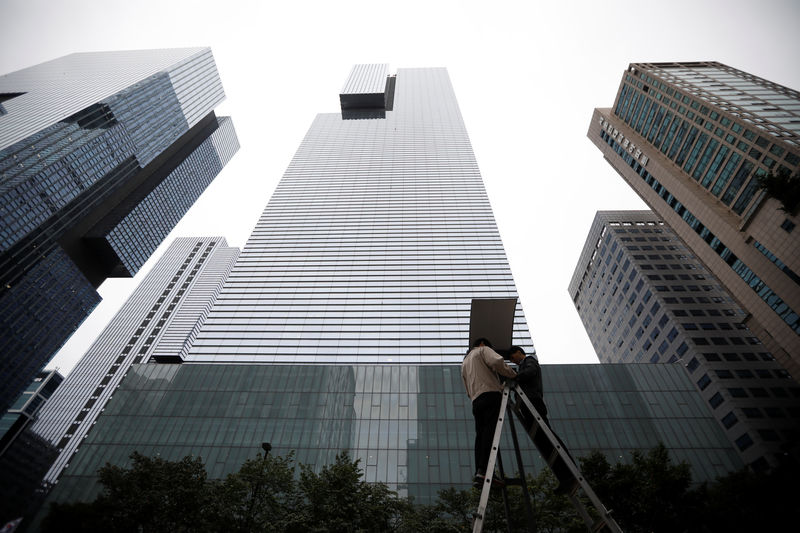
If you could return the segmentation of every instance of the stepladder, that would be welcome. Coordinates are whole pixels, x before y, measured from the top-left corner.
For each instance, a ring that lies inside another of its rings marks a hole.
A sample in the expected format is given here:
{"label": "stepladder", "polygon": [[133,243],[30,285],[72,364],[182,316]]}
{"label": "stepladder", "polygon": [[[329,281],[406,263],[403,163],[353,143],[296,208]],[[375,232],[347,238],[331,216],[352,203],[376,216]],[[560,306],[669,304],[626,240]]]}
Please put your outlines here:
{"label": "stepladder", "polygon": [[[545,462],[559,482],[558,491],[566,495],[587,526],[589,532],[599,532],[622,533],[621,529],[585,479],[561,440],[553,431],[518,384],[505,384],[502,394],[501,406],[495,430],[485,478],[482,484],[478,509],[474,516],[473,533],[481,533],[485,524],[486,515],[495,467],[500,463],[500,474],[504,476],[500,454],[500,442],[506,418],[513,412]],[[523,495],[529,507],[529,499],[522,469],[519,445],[513,420],[510,420],[512,440],[519,465],[522,481]],[[593,508],[593,513],[588,510],[586,503]]]}

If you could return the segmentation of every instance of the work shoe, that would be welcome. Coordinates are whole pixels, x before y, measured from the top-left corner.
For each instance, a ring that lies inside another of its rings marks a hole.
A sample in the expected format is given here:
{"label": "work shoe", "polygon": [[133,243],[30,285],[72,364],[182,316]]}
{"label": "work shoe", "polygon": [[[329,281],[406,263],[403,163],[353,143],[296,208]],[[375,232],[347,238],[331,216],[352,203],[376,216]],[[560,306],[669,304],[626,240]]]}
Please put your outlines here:
{"label": "work shoe", "polygon": [[501,479],[496,475],[493,475],[491,483],[493,488],[502,488],[506,486],[505,481]]}

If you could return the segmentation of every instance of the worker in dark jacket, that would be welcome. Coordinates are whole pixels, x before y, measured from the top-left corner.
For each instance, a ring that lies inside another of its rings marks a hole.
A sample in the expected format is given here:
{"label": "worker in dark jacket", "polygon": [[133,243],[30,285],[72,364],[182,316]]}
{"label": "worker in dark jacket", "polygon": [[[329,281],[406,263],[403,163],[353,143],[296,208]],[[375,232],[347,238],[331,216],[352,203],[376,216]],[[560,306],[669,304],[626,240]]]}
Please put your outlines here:
{"label": "worker in dark jacket", "polygon": [[547,418],[547,409],[543,400],[543,387],[542,382],[541,369],[537,359],[531,356],[527,356],[522,348],[518,346],[512,346],[509,351],[509,359],[518,366],[516,379],[525,394],[549,427],[549,422]]}
{"label": "worker in dark jacket", "polygon": [[[541,369],[537,359],[531,356],[527,356],[522,348],[518,346],[512,346],[509,351],[509,359],[518,366],[516,381],[564,450],[574,462],[568,449],[559,436],[552,430],[547,415],[547,409],[543,400],[543,390]],[[566,493],[572,491],[576,481],[571,476],[562,463],[556,463],[553,470],[559,482],[559,486],[555,489],[557,493]],[[531,413],[524,406],[522,422],[528,432],[534,421]]]}

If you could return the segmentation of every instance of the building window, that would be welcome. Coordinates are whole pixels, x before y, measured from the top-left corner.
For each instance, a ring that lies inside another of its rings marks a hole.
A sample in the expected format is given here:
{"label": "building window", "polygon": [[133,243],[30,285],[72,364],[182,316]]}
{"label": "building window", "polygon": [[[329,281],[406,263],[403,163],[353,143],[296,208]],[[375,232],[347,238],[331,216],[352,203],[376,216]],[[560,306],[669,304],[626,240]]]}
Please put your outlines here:
{"label": "building window", "polygon": [[735,440],[737,446],[742,452],[751,446],[752,446],[753,442],[752,438],[746,433],[745,433]]}
{"label": "building window", "polygon": [[700,389],[701,390],[705,390],[711,382],[711,381],[710,377],[706,374],[704,374],[697,382],[697,384]]}
{"label": "building window", "polygon": [[796,224],[792,222],[787,218],[783,222],[780,227],[786,231],[786,232],[791,233],[792,231],[796,226]]}
{"label": "building window", "polygon": [[724,400],[722,396],[719,392],[716,392],[709,400],[709,404],[715,409],[724,402]]}
{"label": "building window", "polygon": [[737,423],[738,419],[732,411],[731,411],[722,418],[721,420],[726,429],[729,429]]}
{"label": "building window", "polygon": [[694,356],[690,361],[687,366],[687,368],[689,372],[693,372],[697,369],[699,365],[699,362]]}

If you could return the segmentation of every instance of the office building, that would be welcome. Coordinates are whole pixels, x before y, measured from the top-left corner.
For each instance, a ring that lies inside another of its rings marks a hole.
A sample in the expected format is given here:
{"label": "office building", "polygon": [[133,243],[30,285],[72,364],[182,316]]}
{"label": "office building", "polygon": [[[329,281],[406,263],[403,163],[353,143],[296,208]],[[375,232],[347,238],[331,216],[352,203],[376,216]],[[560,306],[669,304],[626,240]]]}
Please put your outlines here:
{"label": "office building", "polygon": [[796,175],[800,164],[800,92],[713,61],[688,63],[632,63],[624,73],[612,108],[596,108],[587,134],[609,162],[660,218],[669,225],[747,313],[743,321],[796,379],[800,374],[800,239],[797,213],[781,210],[792,203],[783,193],[769,194],[759,187],[759,178],[770,173]]}
{"label": "office building", "polygon": [[209,48],[73,54],[0,77],[0,218],[0,384],[0,409],[8,406],[100,301],[96,288],[109,276],[133,276],[239,147],[230,118],[215,116],[214,109],[225,97]]}
{"label": "office building", "polygon": [[798,454],[797,443],[800,439],[800,387],[746,324],[747,315],[714,276],[688,248],[673,230],[651,211],[602,211],[596,215],[569,287],[569,292],[601,363],[676,363],[684,367],[703,399],[745,463],[758,467],[778,464],[788,454]]}
{"label": "office building", "polygon": [[41,475],[55,458],[55,450],[46,440],[29,431],[29,427],[49,400],[64,378],[57,370],[40,371],[7,411],[0,419],[0,497],[0,520],[3,524],[33,511],[45,496],[44,492],[39,490]]}
{"label": "office building", "polygon": [[[344,448],[361,461],[365,481],[382,481],[402,496],[413,496],[416,503],[433,503],[439,489],[469,489],[473,472],[474,420],[457,365],[253,365],[185,364],[181,365],[134,365],[51,493],[49,502],[92,500],[100,490],[95,471],[107,462],[124,465],[133,451],[176,461],[188,455],[201,456],[211,478],[221,478],[261,452],[261,442],[271,442],[273,454],[283,455],[294,449],[298,461],[318,468],[330,462]],[[632,451],[646,452],[663,441],[675,461],[688,461],[695,482],[708,481],[744,466],[683,369],[676,365],[594,365],[542,365],[550,421],[576,458],[601,449],[611,461],[630,461]],[[544,466],[531,441],[520,441],[527,473],[539,474]],[[515,463],[507,430],[501,445],[507,470]]]}
{"label": "office building", "polygon": [[155,362],[179,362],[201,327],[238,254],[238,249],[229,247],[223,237],[184,238],[175,240],[73,369],[31,426],[31,430],[39,437],[47,440],[59,454],[43,479],[48,483],[54,483],[81,443],[132,364]]}
{"label": "office building", "polygon": [[[395,76],[387,76],[386,65],[356,65],[341,92],[342,112],[317,115],[257,224],[187,358],[195,362],[460,364],[467,346],[470,308],[472,298],[517,298],[517,292],[471,146],[446,69],[400,69]],[[533,347],[522,310],[518,304],[513,340],[532,353]]]}

